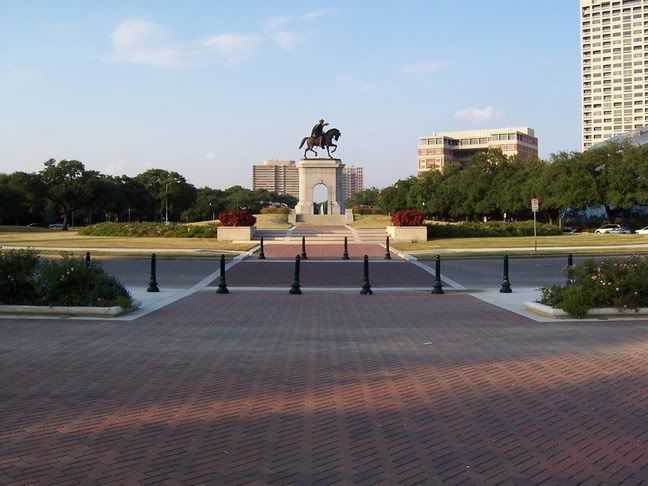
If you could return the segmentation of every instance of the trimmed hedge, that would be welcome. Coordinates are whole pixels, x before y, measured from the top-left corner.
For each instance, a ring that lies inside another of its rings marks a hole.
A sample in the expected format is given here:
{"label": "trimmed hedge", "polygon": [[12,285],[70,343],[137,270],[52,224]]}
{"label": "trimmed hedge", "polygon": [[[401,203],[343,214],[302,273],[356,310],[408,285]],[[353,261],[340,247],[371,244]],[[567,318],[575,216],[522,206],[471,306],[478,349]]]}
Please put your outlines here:
{"label": "trimmed hedge", "polygon": [[285,207],[265,207],[260,210],[260,214],[289,214],[289,208]]}
{"label": "trimmed hedge", "polygon": [[132,306],[132,299],[129,293],[116,278],[106,273],[98,262],[94,261],[87,265],[82,259],[65,256],[60,260],[41,260],[36,253],[29,251],[0,251],[0,304],[7,305],[84,306],[108,307],[117,305],[126,308]]}
{"label": "trimmed hedge", "polygon": [[574,317],[581,318],[585,317],[590,309],[612,307],[622,310],[635,309],[648,306],[648,256],[636,256],[629,258],[611,258],[597,262],[591,258],[571,268],[565,268],[565,272],[570,282],[568,285],[553,285],[542,288],[542,303],[565,311]]}
{"label": "trimmed hedge", "polygon": [[364,215],[368,215],[385,214],[382,209],[374,206],[366,205],[353,205],[352,208],[353,214]]}
{"label": "trimmed hedge", "polygon": [[216,238],[218,223],[209,223],[202,225],[170,224],[166,225],[162,223],[146,222],[123,223],[109,222],[104,222],[86,227],[79,231],[79,235],[90,236],[140,237],[168,237],[191,238]]}
{"label": "trimmed hedge", "polygon": [[[439,238],[459,238],[482,237],[533,236],[533,221],[511,222],[495,222],[480,223],[470,222],[455,224],[448,224],[444,225],[431,223],[427,225],[428,231],[428,239]],[[562,232],[558,226],[537,223],[537,236],[552,236],[561,235]]]}

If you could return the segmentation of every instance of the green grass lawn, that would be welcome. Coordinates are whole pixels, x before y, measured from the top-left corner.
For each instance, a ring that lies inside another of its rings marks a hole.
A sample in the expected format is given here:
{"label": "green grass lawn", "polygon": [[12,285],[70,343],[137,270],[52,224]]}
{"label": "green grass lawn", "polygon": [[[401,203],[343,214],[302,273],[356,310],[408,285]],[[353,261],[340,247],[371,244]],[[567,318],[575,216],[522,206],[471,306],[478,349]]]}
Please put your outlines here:
{"label": "green grass lawn", "polygon": [[391,220],[389,215],[354,215],[354,222],[350,225],[356,228],[384,228],[389,225],[391,225]]}
{"label": "green grass lawn", "polygon": [[42,247],[55,249],[62,248],[77,248],[81,250],[85,248],[155,249],[196,249],[245,251],[255,246],[256,242],[246,243],[238,243],[220,242],[213,238],[173,238],[135,237],[105,237],[83,236],[78,235],[77,231],[43,230],[22,227],[9,230],[5,227],[0,227],[0,246]]}
{"label": "green grass lawn", "polygon": [[[477,237],[475,238],[458,238],[436,239],[425,242],[410,243],[406,242],[394,242],[393,246],[398,249],[406,251],[423,251],[430,250],[431,252],[447,250],[476,249],[517,248],[526,249],[534,246],[534,237]],[[538,237],[538,252],[558,247],[570,247],[593,246],[600,248],[617,245],[628,245],[629,249],[634,245],[648,245],[648,235],[619,235],[584,233],[555,236]]]}

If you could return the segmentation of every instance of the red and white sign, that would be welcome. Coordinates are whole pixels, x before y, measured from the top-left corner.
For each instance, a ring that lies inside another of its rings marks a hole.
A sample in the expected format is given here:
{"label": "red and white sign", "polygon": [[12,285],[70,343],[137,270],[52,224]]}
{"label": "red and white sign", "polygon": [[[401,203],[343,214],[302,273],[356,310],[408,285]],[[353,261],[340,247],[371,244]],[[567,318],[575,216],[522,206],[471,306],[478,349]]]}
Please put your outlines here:
{"label": "red and white sign", "polygon": [[538,212],[539,208],[539,199],[537,198],[532,198],[531,201],[531,207],[533,212]]}

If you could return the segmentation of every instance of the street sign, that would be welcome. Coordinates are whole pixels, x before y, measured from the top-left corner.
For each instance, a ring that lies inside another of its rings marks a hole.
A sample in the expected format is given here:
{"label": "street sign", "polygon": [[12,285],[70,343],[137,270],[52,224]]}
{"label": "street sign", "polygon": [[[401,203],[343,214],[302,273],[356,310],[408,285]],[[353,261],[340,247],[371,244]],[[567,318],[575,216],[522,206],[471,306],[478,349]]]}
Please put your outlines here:
{"label": "street sign", "polygon": [[531,201],[531,206],[533,214],[534,228],[534,251],[537,252],[537,213],[539,209],[539,199],[537,198],[532,198]]}
{"label": "street sign", "polygon": [[537,198],[532,198],[531,201],[531,206],[533,213],[538,212],[539,208],[539,199]]}

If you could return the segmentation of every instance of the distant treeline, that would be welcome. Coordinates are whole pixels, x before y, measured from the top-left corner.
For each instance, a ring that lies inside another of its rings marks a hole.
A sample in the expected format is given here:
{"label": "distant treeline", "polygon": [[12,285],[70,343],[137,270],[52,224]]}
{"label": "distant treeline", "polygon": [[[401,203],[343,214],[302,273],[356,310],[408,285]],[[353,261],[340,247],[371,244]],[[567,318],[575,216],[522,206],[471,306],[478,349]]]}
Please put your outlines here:
{"label": "distant treeline", "polygon": [[22,224],[62,222],[66,228],[73,221],[77,225],[106,221],[161,221],[166,218],[167,208],[170,221],[192,221],[207,220],[225,209],[247,209],[255,213],[270,202],[284,203],[291,206],[296,205],[296,199],[291,196],[278,194],[263,190],[252,191],[236,185],[223,190],[206,187],[196,188],[178,173],[159,169],[149,169],[134,177],[106,175],[96,171],[86,169],[82,162],[75,160],[57,160],[51,159],[44,163],[44,168],[37,173],[17,172],[9,174],[0,174],[0,224]]}
{"label": "distant treeline", "polygon": [[611,144],[584,152],[562,152],[552,155],[549,160],[534,159],[523,161],[515,157],[507,157],[497,150],[478,155],[466,164],[448,164],[443,175],[437,171],[430,171],[421,176],[400,180],[385,189],[371,188],[357,194],[346,205],[363,205],[376,206],[386,213],[404,209],[416,208],[426,213],[428,217],[444,220],[468,220],[477,221],[483,218],[526,220],[532,217],[530,199],[537,196],[540,200],[540,215],[546,221],[556,223],[562,210],[604,205],[611,220],[629,216],[634,207],[648,204],[648,146],[635,146],[627,144]]}

